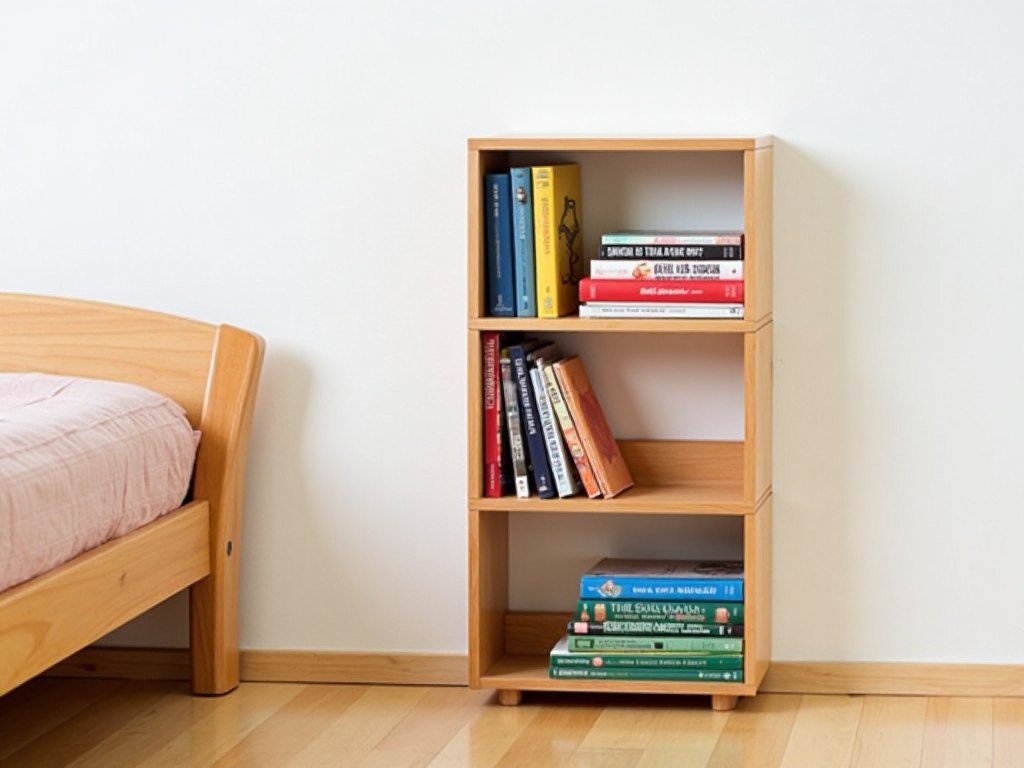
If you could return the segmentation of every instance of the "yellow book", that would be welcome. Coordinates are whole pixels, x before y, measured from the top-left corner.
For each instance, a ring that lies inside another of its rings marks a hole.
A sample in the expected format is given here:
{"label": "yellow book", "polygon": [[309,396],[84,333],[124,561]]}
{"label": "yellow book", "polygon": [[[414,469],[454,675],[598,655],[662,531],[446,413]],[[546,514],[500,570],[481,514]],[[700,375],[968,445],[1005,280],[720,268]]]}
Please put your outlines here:
{"label": "yellow book", "polygon": [[580,167],[577,163],[533,167],[535,259],[538,317],[547,318],[558,317],[576,312],[578,307],[578,284],[583,275],[583,252]]}

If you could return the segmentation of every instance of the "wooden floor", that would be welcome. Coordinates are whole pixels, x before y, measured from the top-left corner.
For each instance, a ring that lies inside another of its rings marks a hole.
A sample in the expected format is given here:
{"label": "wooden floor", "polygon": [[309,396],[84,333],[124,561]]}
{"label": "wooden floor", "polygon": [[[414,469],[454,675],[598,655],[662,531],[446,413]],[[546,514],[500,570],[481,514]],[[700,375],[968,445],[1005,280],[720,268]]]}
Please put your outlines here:
{"label": "wooden floor", "polygon": [[248,683],[226,698],[196,698],[180,683],[41,678],[0,698],[0,766],[55,768],[66,765],[114,768],[169,766],[259,766],[484,767],[562,768],[688,767],[693,766],[796,768],[945,766],[955,768],[1024,766],[1024,699],[764,695],[742,700],[733,712],[712,712],[707,698],[527,694],[521,707],[499,706],[492,692],[464,688]]}

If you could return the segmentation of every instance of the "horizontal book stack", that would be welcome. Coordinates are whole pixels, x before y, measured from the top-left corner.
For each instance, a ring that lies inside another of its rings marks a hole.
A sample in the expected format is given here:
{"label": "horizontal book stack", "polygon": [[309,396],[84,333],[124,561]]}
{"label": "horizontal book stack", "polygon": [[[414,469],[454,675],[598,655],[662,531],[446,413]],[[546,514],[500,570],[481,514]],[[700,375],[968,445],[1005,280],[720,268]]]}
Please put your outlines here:
{"label": "horizontal book stack", "polygon": [[591,498],[612,498],[633,485],[633,478],[608,425],[581,358],[576,355],[563,355],[555,343],[511,333],[483,332],[482,337],[484,473],[484,496],[497,498],[511,493],[522,499],[535,495],[545,499],[585,494]]}
{"label": "horizontal book stack", "polygon": [[740,231],[622,231],[602,234],[598,257],[590,262],[590,273],[579,284],[580,316],[599,318],[744,318],[743,236]]}
{"label": "horizontal book stack", "polygon": [[603,558],[581,577],[578,604],[566,632],[549,654],[549,673],[552,678],[572,678],[736,682],[743,682],[743,563],[733,561],[645,560]]}

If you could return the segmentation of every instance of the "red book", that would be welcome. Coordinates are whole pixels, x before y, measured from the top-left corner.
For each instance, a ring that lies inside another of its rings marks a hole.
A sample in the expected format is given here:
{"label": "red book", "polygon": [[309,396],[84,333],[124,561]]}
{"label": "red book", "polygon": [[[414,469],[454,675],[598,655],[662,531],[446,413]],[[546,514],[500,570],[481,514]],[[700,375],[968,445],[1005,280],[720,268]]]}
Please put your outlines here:
{"label": "red book", "polygon": [[744,299],[744,282],[740,280],[697,280],[675,281],[583,278],[579,285],[579,297],[581,302],[633,302],[742,303]]}
{"label": "red book", "polygon": [[501,399],[502,386],[499,363],[500,334],[496,332],[483,332],[482,336],[483,402],[484,458],[484,496],[489,497],[502,497],[504,489],[504,478],[508,468],[503,465],[502,444],[502,423],[503,415]]}

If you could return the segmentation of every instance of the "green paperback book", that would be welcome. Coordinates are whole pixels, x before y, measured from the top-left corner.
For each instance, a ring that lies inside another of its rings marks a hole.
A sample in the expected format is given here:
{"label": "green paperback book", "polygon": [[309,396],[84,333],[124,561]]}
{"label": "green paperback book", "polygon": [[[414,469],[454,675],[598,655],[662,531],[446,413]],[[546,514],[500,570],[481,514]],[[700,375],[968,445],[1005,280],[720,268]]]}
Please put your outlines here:
{"label": "green paperback book", "polygon": [[743,672],[740,668],[735,670],[697,669],[622,668],[605,668],[567,667],[551,666],[548,673],[551,678],[626,680],[674,681],[687,682],[743,682]]}
{"label": "green paperback book", "polygon": [[654,621],[695,623],[700,622],[724,624],[742,624],[744,620],[744,606],[742,602],[720,602],[640,600],[579,600],[574,615],[575,621],[603,622],[611,620],[628,621]]}
{"label": "green paperback book", "polygon": [[744,624],[688,623],[658,622],[648,621],[636,622],[626,621],[591,622],[571,621],[567,624],[568,633],[579,635],[645,635],[742,637],[744,633]]}
{"label": "green paperback book", "polygon": [[601,669],[613,669],[617,668],[640,669],[741,669],[743,664],[743,653],[713,652],[709,651],[643,652],[588,652],[574,651],[568,646],[568,637],[563,637],[549,653],[549,663],[550,667],[571,667]]}
{"label": "green paperback book", "polygon": [[699,651],[717,653],[743,653],[743,638],[719,637],[683,637],[675,636],[659,637],[632,635],[570,635],[568,637],[568,651],[589,653],[615,651],[662,652]]}

